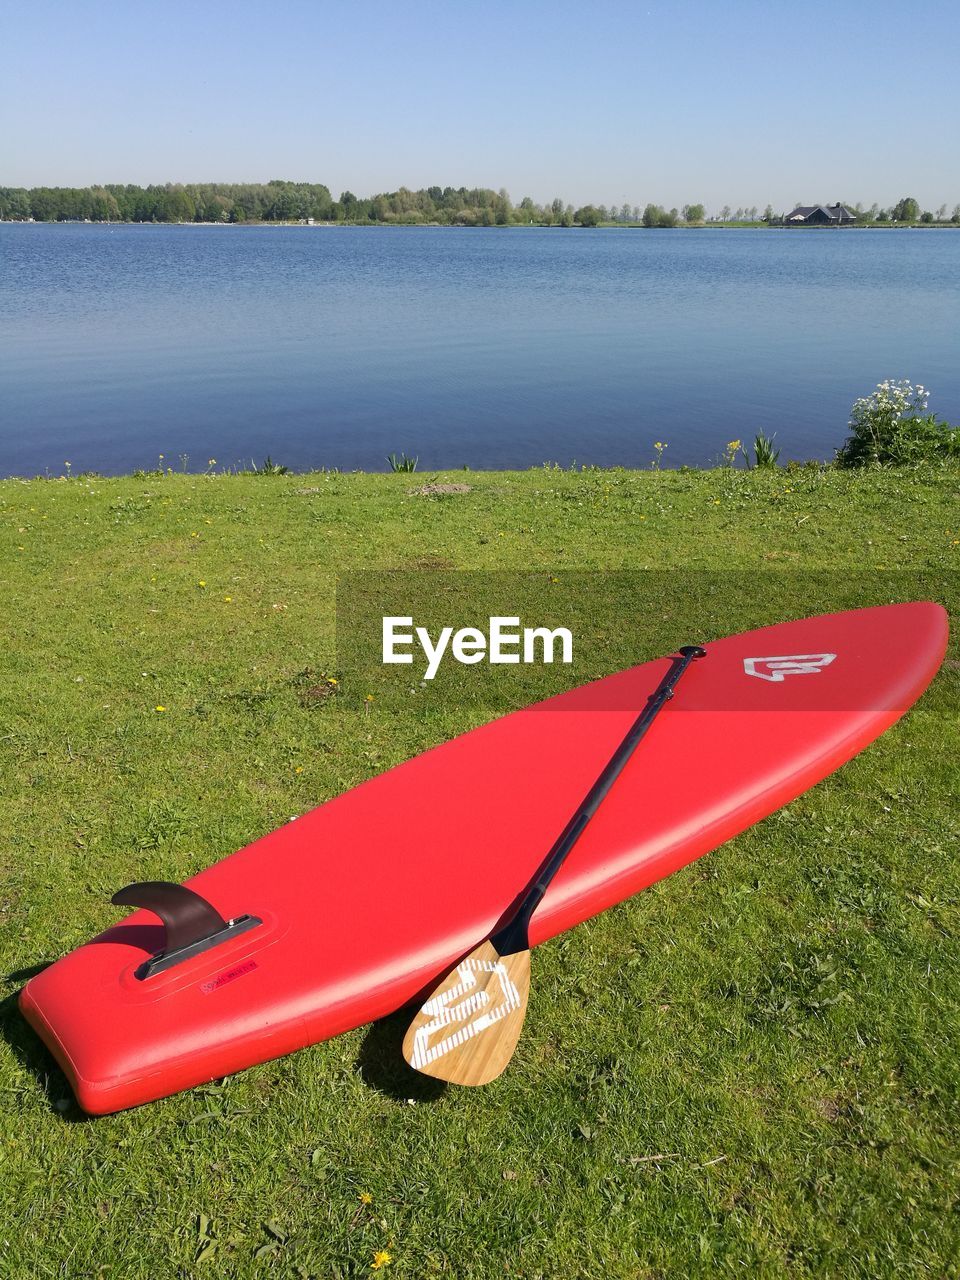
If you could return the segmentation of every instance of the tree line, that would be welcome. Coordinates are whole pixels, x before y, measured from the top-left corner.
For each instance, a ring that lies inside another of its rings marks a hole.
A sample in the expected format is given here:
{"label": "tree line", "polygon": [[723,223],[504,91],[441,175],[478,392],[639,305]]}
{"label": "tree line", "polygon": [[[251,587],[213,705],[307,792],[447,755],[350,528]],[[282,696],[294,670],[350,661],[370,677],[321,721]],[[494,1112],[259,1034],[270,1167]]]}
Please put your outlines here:
{"label": "tree line", "polygon": [[[22,188],[0,187],[0,220],[181,223],[186,222],[249,223],[303,221],[365,223],[433,223],[468,226],[524,225],[596,226],[602,223],[642,224],[649,227],[752,222],[775,223],[785,215],[768,204],[761,214],[757,206],[733,208],[726,205],[708,218],[704,203],[691,203],[668,210],[656,204],[611,206],[587,204],[577,208],[559,197],[540,205],[527,195],[515,205],[505,189],[430,186],[416,191],[401,187],[398,191],[361,198],[346,190],[335,201],[325,184],[272,180],[266,183],[155,184],[142,187],[132,184],[105,184],[82,188],[48,187]],[[908,196],[889,209],[850,204],[859,222],[912,221],[946,221],[946,204],[935,212],[921,211],[916,200]],[[959,204],[953,209],[952,222],[960,222]]]}
{"label": "tree line", "polygon": [[[646,222],[650,225],[676,225],[682,218],[677,209],[668,212],[650,204],[646,210],[627,204],[617,207],[589,204],[577,208],[559,197],[540,205],[528,196],[515,205],[506,190],[433,186],[414,191],[402,186],[398,191],[360,198],[348,190],[334,200],[327,185],[274,180],[264,184],[158,184],[147,186],[107,184],[82,188],[0,188],[0,218],[10,220],[120,222],[275,222],[296,221],[428,223],[489,226],[533,223],[545,225],[595,225],[601,222]],[[703,219],[703,205],[684,205],[683,216],[690,220]]]}

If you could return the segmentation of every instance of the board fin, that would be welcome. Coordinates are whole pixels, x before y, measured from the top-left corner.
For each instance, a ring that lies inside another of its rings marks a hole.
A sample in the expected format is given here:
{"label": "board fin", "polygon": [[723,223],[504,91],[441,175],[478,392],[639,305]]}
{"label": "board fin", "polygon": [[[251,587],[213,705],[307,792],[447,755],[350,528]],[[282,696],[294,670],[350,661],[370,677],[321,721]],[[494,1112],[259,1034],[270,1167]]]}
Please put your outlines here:
{"label": "board fin", "polygon": [[172,967],[262,923],[261,919],[252,915],[243,915],[227,921],[208,900],[190,888],[174,882],[151,881],[131,884],[116,892],[111,900],[114,904],[144,908],[151,911],[161,919],[165,929],[165,946],[137,968],[136,977],[145,979]]}

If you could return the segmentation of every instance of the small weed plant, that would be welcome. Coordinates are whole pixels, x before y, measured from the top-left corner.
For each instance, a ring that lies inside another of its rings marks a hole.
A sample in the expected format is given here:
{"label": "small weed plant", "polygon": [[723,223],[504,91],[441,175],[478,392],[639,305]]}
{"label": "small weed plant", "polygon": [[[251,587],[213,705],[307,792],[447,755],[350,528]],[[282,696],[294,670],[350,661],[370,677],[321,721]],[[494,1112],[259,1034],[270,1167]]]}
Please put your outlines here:
{"label": "small weed plant", "polygon": [[781,449],[774,447],[775,435],[768,436],[761,430],[755,435],[753,448],[754,454],[753,466],[758,469],[768,469],[777,467]]}
{"label": "small weed plant", "polygon": [[418,456],[411,457],[402,451],[399,455],[392,453],[388,455],[386,460],[392,472],[397,473],[412,473],[416,471],[419,459]]}
{"label": "small weed plant", "polygon": [[280,476],[288,474],[289,468],[285,465],[273,461],[269,454],[258,468],[254,467],[254,469],[259,475],[274,476]]}

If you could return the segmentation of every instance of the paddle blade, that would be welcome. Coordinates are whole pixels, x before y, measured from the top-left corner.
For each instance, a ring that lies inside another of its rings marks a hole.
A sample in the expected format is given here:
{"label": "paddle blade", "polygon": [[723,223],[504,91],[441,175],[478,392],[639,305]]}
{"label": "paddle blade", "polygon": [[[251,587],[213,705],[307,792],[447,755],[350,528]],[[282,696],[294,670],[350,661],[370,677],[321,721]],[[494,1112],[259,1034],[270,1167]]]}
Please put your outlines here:
{"label": "paddle blade", "polygon": [[524,1022],[530,987],[530,954],[528,950],[502,957],[488,939],[467,956],[439,983],[412,1022],[403,1041],[403,1054],[410,1067],[437,1079],[464,1085],[482,1085],[501,1075],[514,1052]]}

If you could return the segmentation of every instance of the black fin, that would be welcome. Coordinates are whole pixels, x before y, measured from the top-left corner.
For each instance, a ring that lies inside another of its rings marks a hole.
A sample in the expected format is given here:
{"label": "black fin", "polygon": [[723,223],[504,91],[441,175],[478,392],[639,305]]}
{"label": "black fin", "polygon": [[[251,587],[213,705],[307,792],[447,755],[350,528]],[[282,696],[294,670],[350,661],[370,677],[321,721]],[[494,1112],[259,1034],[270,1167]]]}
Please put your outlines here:
{"label": "black fin", "polygon": [[171,882],[156,881],[130,884],[112,896],[113,904],[149,909],[163,921],[166,936],[164,948],[139,967],[136,975],[142,979],[167,969],[261,923],[258,917],[244,915],[228,921],[201,895],[183,885]]}

